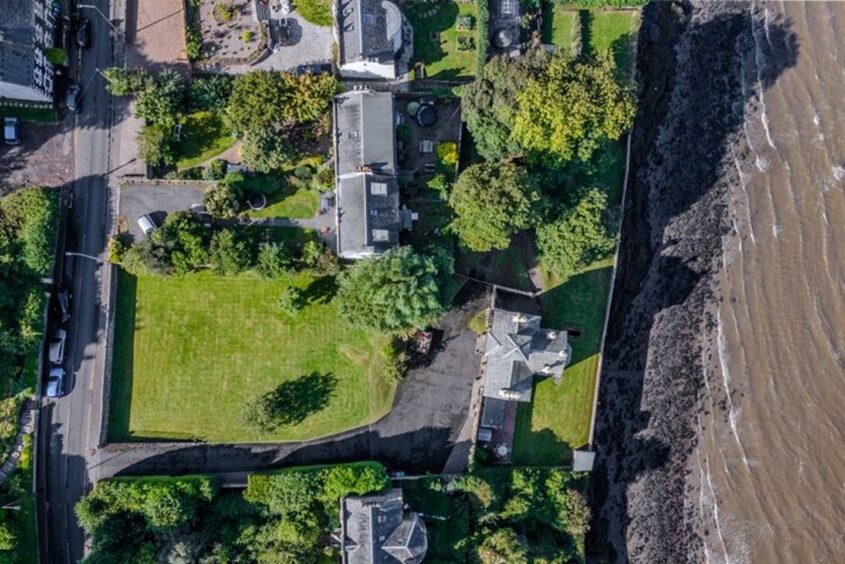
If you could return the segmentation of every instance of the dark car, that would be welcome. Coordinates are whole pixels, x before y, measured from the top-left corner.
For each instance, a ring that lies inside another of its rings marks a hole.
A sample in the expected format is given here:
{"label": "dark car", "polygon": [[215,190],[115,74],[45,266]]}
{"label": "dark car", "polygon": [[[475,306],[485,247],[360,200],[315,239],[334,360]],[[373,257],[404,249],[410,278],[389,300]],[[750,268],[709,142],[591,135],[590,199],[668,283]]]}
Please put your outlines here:
{"label": "dark car", "polygon": [[69,86],[67,90],[66,99],[66,105],[67,109],[71,112],[78,112],[79,110],[81,93],[81,89],[80,85],[74,83]]}
{"label": "dark car", "polygon": [[68,290],[61,290],[57,295],[58,316],[61,322],[63,323],[68,321],[70,317],[70,304],[71,296]]}
{"label": "dark car", "polygon": [[295,75],[300,76],[307,74],[317,74],[324,73],[331,74],[333,70],[331,63],[314,63],[312,64],[305,64],[297,66],[295,70]]}
{"label": "dark car", "polygon": [[76,35],[76,40],[77,46],[81,49],[87,49],[90,45],[90,22],[84,18],[80,18],[77,24]]}

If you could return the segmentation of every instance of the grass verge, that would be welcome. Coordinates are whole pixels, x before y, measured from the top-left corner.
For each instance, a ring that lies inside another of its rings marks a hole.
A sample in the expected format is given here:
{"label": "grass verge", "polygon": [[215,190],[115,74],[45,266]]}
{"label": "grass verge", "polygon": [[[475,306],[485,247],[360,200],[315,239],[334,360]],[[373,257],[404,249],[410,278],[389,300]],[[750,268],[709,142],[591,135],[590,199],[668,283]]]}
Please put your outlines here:
{"label": "grass verge", "polygon": [[56,122],[56,115],[53,108],[36,108],[26,107],[0,106],[0,116],[5,117],[16,117],[22,121],[42,123],[52,123]]}
{"label": "grass verge", "polygon": [[[296,274],[291,281],[265,281],[250,276],[218,277],[206,272],[180,277],[133,277],[121,271],[118,282],[117,314],[109,434],[111,441],[194,439],[212,442],[285,441],[312,439],[350,429],[372,421],[389,411],[395,386],[382,379],[379,347],[384,337],[349,328],[339,322],[335,308],[329,303],[335,285],[329,279],[316,280],[306,274]],[[254,396],[312,372],[333,375],[335,385],[323,408],[295,425],[283,427],[270,435],[250,431],[239,419],[244,404]],[[276,299],[289,283],[305,289],[308,305],[293,319],[275,310]]]}

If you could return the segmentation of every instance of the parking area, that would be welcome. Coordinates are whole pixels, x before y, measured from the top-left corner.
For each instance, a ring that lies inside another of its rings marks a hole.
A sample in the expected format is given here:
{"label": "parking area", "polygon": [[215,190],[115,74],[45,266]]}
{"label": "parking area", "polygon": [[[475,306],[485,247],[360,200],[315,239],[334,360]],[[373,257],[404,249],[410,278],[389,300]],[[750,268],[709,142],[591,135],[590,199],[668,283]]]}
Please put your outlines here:
{"label": "parking area", "polygon": [[[74,165],[73,130],[64,124],[38,124],[31,122],[20,122],[20,145],[0,145],[0,186],[13,187],[33,185],[60,186],[72,180]],[[0,194],[4,193],[0,188]]]}
{"label": "parking area", "polygon": [[150,182],[133,182],[122,185],[120,191],[120,214],[118,220],[119,229],[124,232],[128,232],[138,239],[142,234],[136,220],[143,215],[150,215],[156,224],[160,225],[167,214],[177,211],[187,210],[194,206],[203,202],[203,196],[209,184],[200,182],[195,183],[187,182],[176,184],[162,184]]}

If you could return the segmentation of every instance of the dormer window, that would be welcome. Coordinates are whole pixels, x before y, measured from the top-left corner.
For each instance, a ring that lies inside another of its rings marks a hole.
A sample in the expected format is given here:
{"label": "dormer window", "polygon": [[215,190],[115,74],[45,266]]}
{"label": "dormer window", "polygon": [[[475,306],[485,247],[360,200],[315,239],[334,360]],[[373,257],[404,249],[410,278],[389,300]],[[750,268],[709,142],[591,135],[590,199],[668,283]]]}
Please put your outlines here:
{"label": "dormer window", "polygon": [[384,229],[372,229],[372,238],[374,242],[387,242],[389,239],[389,231]]}
{"label": "dormer window", "polygon": [[387,196],[387,183],[381,182],[374,182],[370,184],[370,191],[371,195],[378,196]]}

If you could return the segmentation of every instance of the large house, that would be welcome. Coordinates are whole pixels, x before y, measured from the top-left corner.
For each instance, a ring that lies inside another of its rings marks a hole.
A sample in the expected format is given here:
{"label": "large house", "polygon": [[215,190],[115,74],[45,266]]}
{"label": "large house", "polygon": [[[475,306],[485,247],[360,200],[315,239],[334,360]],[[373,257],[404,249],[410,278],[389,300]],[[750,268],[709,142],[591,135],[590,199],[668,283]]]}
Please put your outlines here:
{"label": "large house", "polygon": [[541,316],[494,308],[492,312],[492,322],[486,338],[484,358],[485,366],[483,386],[483,407],[480,425],[482,429],[497,430],[512,425],[518,403],[531,403],[535,376],[550,377],[559,382],[571,357],[571,348],[568,343],[568,332],[541,328]]}
{"label": "large house", "polygon": [[407,73],[413,50],[413,30],[398,7],[389,0],[335,0],[333,6],[335,39],[338,46],[338,66],[342,78],[361,79],[396,79]]}
{"label": "large house", "polygon": [[334,144],[335,150],[337,255],[343,258],[354,259],[379,255],[399,244],[399,230],[410,227],[413,214],[405,209],[400,209],[398,180],[396,174],[395,121],[393,93],[367,90],[353,90],[334,97]]}
{"label": "large house", "polygon": [[424,522],[417,513],[405,511],[402,490],[395,488],[383,493],[360,496],[349,496],[342,499],[340,512],[341,532],[340,536],[342,560],[343,564],[415,564],[422,562],[427,550],[427,535]]}
{"label": "large house", "polygon": [[52,103],[54,96],[54,65],[47,59],[46,50],[55,46],[58,27],[57,15],[52,11],[53,3],[46,0],[1,0],[0,5],[0,99],[29,102]]}

